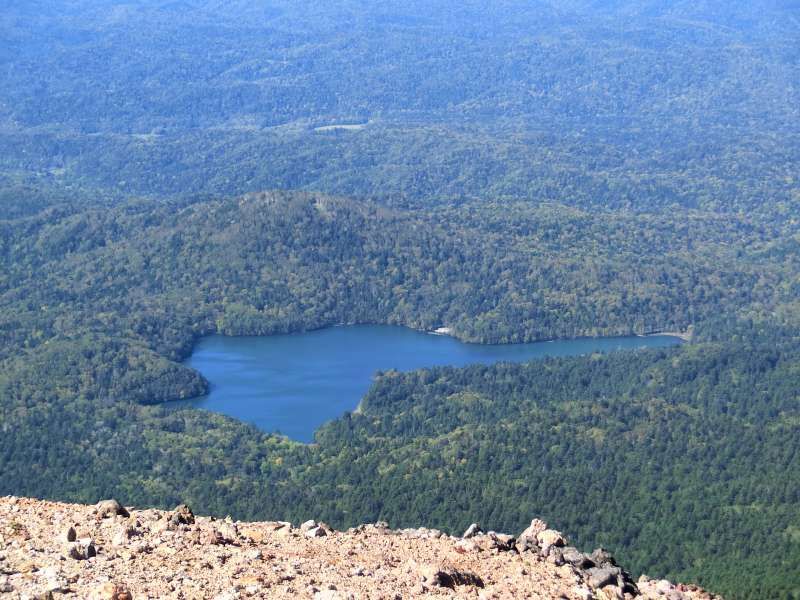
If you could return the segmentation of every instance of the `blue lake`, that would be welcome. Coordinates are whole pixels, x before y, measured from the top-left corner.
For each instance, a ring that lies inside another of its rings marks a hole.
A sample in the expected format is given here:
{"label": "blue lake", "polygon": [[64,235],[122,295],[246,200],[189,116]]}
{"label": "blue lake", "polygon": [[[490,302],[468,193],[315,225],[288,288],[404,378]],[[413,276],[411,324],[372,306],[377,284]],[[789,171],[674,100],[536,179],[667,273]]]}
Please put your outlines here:
{"label": "blue lake", "polygon": [[356,325],[337,327],[297,334],[251,337],[208,336],[200,340],[186,364],[202,373],[210,383],[210,394],[191,401],[189,405],[225,414],[253,424],[267,432],[279,431],[297,441],[310,442],[316,429],[325,422],[354,410],[367,391],[376,372],[393,369],[404,371],[442,365],[461,366],[478,363],[521,362],[544,357],[577,355],[626,349],[672,346],[682,342],[679,338],[667,336],[602,338],[589,338],[524,344],[494,345],[467,344],[447,336],[433,335],[395,326]]}

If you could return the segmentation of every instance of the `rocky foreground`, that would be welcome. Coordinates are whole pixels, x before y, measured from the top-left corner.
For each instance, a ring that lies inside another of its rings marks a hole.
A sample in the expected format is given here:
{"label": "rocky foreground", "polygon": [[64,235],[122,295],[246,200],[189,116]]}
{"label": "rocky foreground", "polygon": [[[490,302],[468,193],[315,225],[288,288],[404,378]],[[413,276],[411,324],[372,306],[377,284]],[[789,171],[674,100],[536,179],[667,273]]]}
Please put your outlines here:
{"label": "rocky foreground", "polygon": [[635,583],[604,549],[586,555],[567,545],[564,536],[537,519],[517,537],[483,531],[474,524],[458,539],[430,529],[391,530],[384,524],[364,525],[341,533],[311,520],[297,527],[285,522],[246,523],[194,516],[188,506],[179,506],[174,511],[132,510],[110,500],[91,507],[10,497],[0,499],[0,597],[12,599],[87,598],[115,600],[176,598],[229,600],[241,598],[390,599],[433,597],[492,599],[519,598],[589,600],[641,598],[646,599],[694,600],[719,598],[694,587],[641,578]]}

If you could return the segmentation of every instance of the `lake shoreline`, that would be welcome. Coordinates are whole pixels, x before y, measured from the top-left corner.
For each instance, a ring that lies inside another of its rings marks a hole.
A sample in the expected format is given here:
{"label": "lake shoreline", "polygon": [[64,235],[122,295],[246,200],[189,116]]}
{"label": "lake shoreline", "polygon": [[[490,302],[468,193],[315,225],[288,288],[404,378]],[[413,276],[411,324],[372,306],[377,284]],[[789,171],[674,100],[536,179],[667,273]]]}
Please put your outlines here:
{"label": "lake shoreline", "polygon": [[267,433],[279,432],[296,441],[309,443],[320,426],[347,413],[358,414],[362,412],[362,401],[375,379],[376,373],[403,372],[443,367],[461,368],[476,364],[520,363],[551,358],[674,346],[685,342],[677,336],[614,336],[508,344],[482,344],[463,341],[439,328],[432,333],[401,326],[377,325],[355,325],[323,328],[305,332],[260,336],[240,336],[210,335],[200,340],[191,355],[183,364],[198,371],[209,383],[209,394],[181,404],[224,414],[252,424]]}
{"label": "lake shoreline", "polygon": [[690,330],[686,332],[674,332],[670,331],[658,332],[654,332],[640,335],[640,337],[672,337],[680,339],[687,343],[691,342],[693,337],[693,332]]}

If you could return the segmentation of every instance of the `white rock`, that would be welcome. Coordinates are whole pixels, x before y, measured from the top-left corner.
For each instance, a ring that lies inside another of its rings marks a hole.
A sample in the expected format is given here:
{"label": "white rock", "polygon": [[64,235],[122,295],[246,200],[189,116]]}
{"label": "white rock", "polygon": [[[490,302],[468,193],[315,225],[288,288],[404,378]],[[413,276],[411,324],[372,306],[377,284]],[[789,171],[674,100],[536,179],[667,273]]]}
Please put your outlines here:
{"label": "white rock", "polygon": [[302,523],[300,527],[301,531],[305,532],[314,528],[318,526],[316,521],[312,519]]}
{"label": "white rock", "polygon": [[584,586],[574,587],[573,592],[582,600],[594,600],[594,595],[591,590]]}
{"label": "white rock", "polygon": [[462,536],[462,538],[467,539],[471,538],[483,532],[480,526],[476,523],[472,523],[467,529]]}
{"label": "white rock", "polygon": [[327,533],[324,528],[320,527],[320,525],[306,531],[305,535],[310,538],[323,537],[327,536]]}

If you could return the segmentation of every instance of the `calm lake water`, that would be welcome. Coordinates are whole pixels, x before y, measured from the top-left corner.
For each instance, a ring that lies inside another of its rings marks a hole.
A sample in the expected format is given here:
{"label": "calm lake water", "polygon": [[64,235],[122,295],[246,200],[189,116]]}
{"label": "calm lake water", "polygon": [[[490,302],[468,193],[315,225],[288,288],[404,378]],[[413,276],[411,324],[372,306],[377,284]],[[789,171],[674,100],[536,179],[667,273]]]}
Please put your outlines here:
{"label": "calm lake water", "polygon": [[338,327],[297,334],[254,337],[209,336],[200,340],[186,364],[202,373],[210,383],[210,394],[189,402],[192,406],[222,413],[253,424],[267,432],[279,431],[293,439],[304,442],[312,441],[314,431],[322,424],[355,409],[369,387],[376,371],[393,369],[404,371],[442,365],[461,366],[478,363],[521,362],[543,357],[576,355],[625,349],[661,347],[679,344],[679,338],[666,336],[583,339],[523,344],[499,345],[466,344],[448,336],[433,335],[393,326],[358,325]]}

